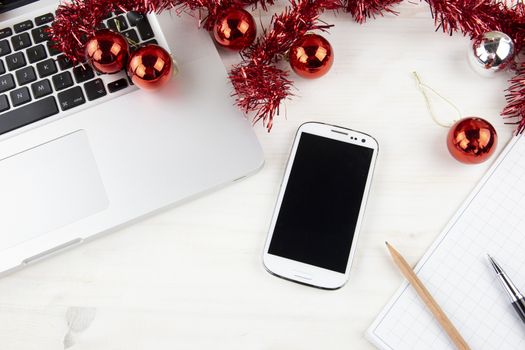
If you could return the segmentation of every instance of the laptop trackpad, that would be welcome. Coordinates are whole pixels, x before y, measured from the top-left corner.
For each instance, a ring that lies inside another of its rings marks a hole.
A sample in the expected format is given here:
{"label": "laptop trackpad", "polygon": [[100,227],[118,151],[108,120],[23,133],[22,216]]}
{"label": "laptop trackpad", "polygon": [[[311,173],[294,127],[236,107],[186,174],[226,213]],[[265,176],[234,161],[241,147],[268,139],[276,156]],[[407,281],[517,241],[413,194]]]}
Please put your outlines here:
{"label": "laptop trackpad", "polygon": [[85,131],[81,130],[14,155],[0,161],[0,251],[84,218],[105,209],[108,205],[108,201]]}

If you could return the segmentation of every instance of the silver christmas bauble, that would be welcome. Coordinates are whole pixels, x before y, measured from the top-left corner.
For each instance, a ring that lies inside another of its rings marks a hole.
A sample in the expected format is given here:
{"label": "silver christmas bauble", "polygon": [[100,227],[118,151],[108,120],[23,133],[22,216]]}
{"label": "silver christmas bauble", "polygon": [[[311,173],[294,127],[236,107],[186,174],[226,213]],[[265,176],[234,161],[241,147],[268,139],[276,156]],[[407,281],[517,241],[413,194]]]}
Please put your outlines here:
{"label": "silver christmas bauble", "polygon": [[471,49],[469,53],[469,61],[474,70],[485,76],[491,76],[495,73],[503,70],[508,67],[512,61],[514,54],[514,44],[511,38],[504,33],[497,31],[490,31],[479,36],[471,41]]}

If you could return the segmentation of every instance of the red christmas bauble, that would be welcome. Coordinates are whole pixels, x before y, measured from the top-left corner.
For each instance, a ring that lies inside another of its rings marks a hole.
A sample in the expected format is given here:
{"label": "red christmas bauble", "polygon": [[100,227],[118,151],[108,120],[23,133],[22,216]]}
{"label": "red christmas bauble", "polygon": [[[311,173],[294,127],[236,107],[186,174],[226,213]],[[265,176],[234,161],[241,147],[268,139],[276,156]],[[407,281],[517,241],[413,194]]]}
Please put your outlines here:
{"label": "red christmas bauble", "polygon": [[469,117],[460,120],[452,126],[448,134],[447,142],[448,150],[454,158],[463,163],[470,164],[475,164],[483,162],[489,158],[495,151],[497,143],[497,134],[495,129],[490,123],[483,119],[475,117]]}
{"label": "red christmas bauble", "polygon": [[88,40],[85,46],[85,56],[88,63],[97,71],[101,73],[116,73],[123,69],[129,56],[129,46],[125,36],[107,29],[102,29],[96,31],[93,37]]}
{"label": "red christmas bauble", "polygon": [[311,79],[320,77],[327,73],[333,64],[334,57],[332,48],[329,42],[321,36],[316,34],[306,34],[295,42],[290,49],[289,60],[291,67],[294,71],[296,73],[302,77]]}
{"label": "red christmas bauble", "polygon": [[173,63],[172,58],[166,50],[157,45],[149,44],[140,48],[131,55],[127,67],[127,72],[134,84],[143,89],[152,90],[158,89],[167,83],[172,76],[173,68]]}
{"label": "red christmas bauble", "polygon": [[256,25],[254,19],[250,13],[243,9],[231,8],[222,12],[218,17],[213,30],[214,38],[218,44],[224,47],[235,50],[240,50],[249,46],[254,40],[256,36]]}

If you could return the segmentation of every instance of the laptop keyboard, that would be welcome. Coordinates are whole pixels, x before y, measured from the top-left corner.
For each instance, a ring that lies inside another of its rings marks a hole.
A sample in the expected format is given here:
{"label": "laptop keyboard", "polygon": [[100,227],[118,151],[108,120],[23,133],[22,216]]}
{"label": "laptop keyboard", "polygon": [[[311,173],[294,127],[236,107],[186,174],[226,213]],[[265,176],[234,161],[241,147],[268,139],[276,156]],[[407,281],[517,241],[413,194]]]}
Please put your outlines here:
{"label": "laptop keyboard", "polygon": [[[102,79],[87,63],[74,67],[66,57],[54,48],[49,36],[44,29],[49,27],[54,18],[53,13],[47,13],[20,22],[10,27],[0,29],[0,135],[60,113],[91,102],[104,97],[108,100],[116,91],[127,90],[132,91],[136,89],[124,73],[117,73]],[[120,32],[133,43],[156,43],[153,30],[146,16],[135,12],[110,14],[98,28],[107,28]],[[133,45],[129,45],[133,52]]]}

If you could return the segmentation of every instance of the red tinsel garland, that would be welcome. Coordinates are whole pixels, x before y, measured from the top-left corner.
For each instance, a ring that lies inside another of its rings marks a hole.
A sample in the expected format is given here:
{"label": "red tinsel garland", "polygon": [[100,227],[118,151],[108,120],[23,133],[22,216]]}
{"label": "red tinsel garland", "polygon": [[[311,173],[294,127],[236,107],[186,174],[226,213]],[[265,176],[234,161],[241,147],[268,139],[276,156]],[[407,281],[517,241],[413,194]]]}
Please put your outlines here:
{"label": "red tinsel garland", "polygon": [[517,121],[511,124],[518,124],[516,131],[516,133],[522,133],[525,129],[525,118],[524,120],[525,112],[525,64],[520,64],[517,69],[517,73],[510,81],[510,87],[508,88],[506,96],[507,104],[502,112],[502,116],[507,119],[517,119]]}
{"label": "red tinsel garland", "polygon": [[[319,13],[326,9],[341,9],[352,14],[355,20],[361,23],[367,18],[386,12],[396,13],[390,8],[399,0],[351,0],[338,4],[334,1],[326,5],[310,0],[297,0],[279,17],[274,17],[273,28],[261,39],[243,53],[245,61],[231,70],[230,77],[236,91],[237,104],[246,112],[255,111],[255,122],[262,119],[270,131],[274,116],[278,113],[280,103],[289,96],[292,85],[287,72],[276,68],[269,71],[265,65],[271,64],[278,58],[283,57],[293,42],[306,32],[297,31],[292,24],[291,31],[283,31],[276,20],[307,21],[317,20]],[[473,38],[489,31],[496,30],[504,32],[513,39],[516,52],[520,52],[525,43],[525,4],[519,2],[511,6],[505,2],[497,0],[425,0],[430,6],[437,28],[451,35],[455,32],[460,32]],[[506,96],[508,104],[501,113],[504,118],[515,118],[518,125],[517,132],[523,132],[525,128],[525,64],[516,63],[513,68],[517,70],[517,75],[512,79]],[[318,12],[300,13],[305,6],[318,7]],[[327,26],[315,29],[327,30]],[[295,36],[296,31],[299,35]]]}
{"label": "red tinsel garland", "polygon": [[375,18],[376,15],[381,15],[386,12],[390,13],[397,14],[397,12],[393,11],[391,7],[396,4],[402,0],[352,0],[347,0],[344,6],[344,10],[352,15],[355,20],[359,23],[364,23],[367,18]]}
{"label": "red tinsel garland", "polygon": [[133,11],[141,13],[155,13],[159,14],[166,10],[174,9],[178,13],[200,10],[206,13],[205,17],[201,19],[201,25],[206,29],[211,29],[220,11],[231,6],[255,6],[260,5],[264,10],[268,5],[272,5],[274,0],[71,0],[70,2],[59,5],[56,11],[55,19],[50,29],[50,33],[57,49],[61,51],[75,63],[84,61],[84,44],[94,33],[97,27],[109,13],[117,11]]}
{"label": "red tinsel garland", "polygon": [[230,78],[235,90],[236,103],[245,113],[254,112],[254,124],[261,119],[269,132],[272,127],[274,117],[278,114],[281,102],[292,95],[291,90],[293,84],[288,75],[288,71],[275,67],[275,63],[286,56],[288,51],[294,42],[310,31],[317,30],[324,31],[333,26],[319,20],[320,14],[326,10],[341,10],[351,13],[355,20],[361,23],[368,18],[387,12],[395,13],[390,7],[401,0],[290,0],[290,5],[280,14],[272,17],[271,29],[265,31],[263,36],[258,38],[251,46],[240,53],[244,59],[242,63],[233,67],[230,73]]}
{"label": "red tinsel garland", "polygon": [[[332,26],[319,20],[319,15],[326,10],[339,10],[350,13],[357,22],[362,23],[368,18],[388,12],[395,13],[391,7],[402,0],[290,0],[290,4],[284,12],[272,18],[271,27],[251,46],[242,52],[243,62],[233,68],[230,73],[237,105],[246,113],[255,112],[254,122],[262,120],[269,130],[283,100],[291,96],[292,82],[287,71],[276,67],[276,63],[286,56],[287,52],[294,42],[307,32],[314,30],[324,31]],[[94,34],[97,27],[108,14],[115,11],[134,11],[142,13],[159,13],[173,8],[178,14],[197,10],[205,15],[201,20],[201,25],[206,29],[211,29],[219,13],[226,8],[238,6],[259,5],[264,9],[275,0],[71,0],[71,2],[62,4],[57,8],[55,20],[50,30],[53,40],[58,48],[75,63],[83,61],[84,57],[83,46],[87,39]],[[525,6],[521,1],[512,6],[501,0],[425,0],[429,5],[438,30],[448,33],[460,32],[473,38],[488,31],[497,30],[504,32],[513,39],[518,54],[525,45]],[[513,68],[518,73],[512,79],[506,96],[508,103],[502,112],[504,118],[515,118],[518,132],[525,131],[525,64],[516,62]]]}
{"label": "red tinsel garland", "polygon": [[[371,17],[387,12],[393,12],[391,6],[402,0],[292,0],[284,12],[272,18],[272,29],[265,31],[263,36],[241,53],[244,61],[231,70],[230,79],[235,90],[236,103],[244,112],[255,112],[254,123],[262,119],[269,131],[272,126],[273,117],[278,113],[281,102],[291,95],[292,82],[289,78],[287,71],[275,67],[275,63],[284,57],[294,42],[309,31],[316,30],[324,31],[332,26],[319,20],[319,15],[326,10],[341,10],[349,13],[360,23]],[[173,8],[178,14],[198,10],[205,13],[205,17],[201,19],[201,25],[206,29],[211,29],[221,11],[230,7],[238,6],[259,5],[265,10],[267,6],[273,4],[275,0],[71,0],[71,2],[62,4],[57,8],[55,20],[51,27],[50,32],[56,47],[75,63],[82,62],[84,58],[84,44],[94,33],[97,27],[109,13],[117,11],[134,11],[142,13],[159,13]]]}
{"label": "red tinsel garland", "polygon": [[268,130],[271,130],[273,123],[273,117],[278,114],[281,102],[292,95],[290,91],[293,84],[288,75],[288,72],[278,68],[270,64],[263,64],[253,61],[245,65],[239,65],[233,68],[229,75],[230,80],[234,88],[233,96],[235,96],[238,107],[246,113],[252,112],[256,113],[252,121],[255,123],[262,119]]}
{"label": "red tinsel garland", "polygon": [[[516,58],[525,45],[525,6],[521,1],[510,7],[505,2],[494,0],[425,0],[429,4],[438,29],[440,28],[449,34],[458,31],[473,38],[486,32],[496,30],[503,32],[511,37],[515,46]],[[507,105],[500,114],[505,118],[515,118],[518,125],[516,132],[521,134],[525,129],[525,68],[523,64],[517,63],[513,66],[517,73],[510,81],[510,86],[506,93]]]}
{"label": "red tinsel garland", "polygon": [[435,20],[438,31],[441,27],[442,31],[452,35],[453,32],[459,31],[464,34],[472,37],[477,36],[491,30],[501,30],[498,18],[503,6],[498,2],[489,0],[478,1],[466,0],[425,0],[430,6],[432,15]]}
{"label": "red tinsel garland", "polygon": [[440,28],[445,32],[451,34],[458,31],[473,38],[481,35],[486,32],[495,30],[504,32],[512,38],[518,52],[522,48],[525,31],[525,5],[519,2],[512,6],[508,6],[504,2],[497,0],[481,0],[476,1],[468,0],[424,0],[429,4],[438,29]]}
{"label": "red tinsel garland", "polygon": [[324,31],[332,26],[320,21],[318,17],[324,9],[339,9],[342,4],[337,0],[291,0],[291,5],[278,15],[274,15],[271,22],[272,28],[268,30],[249,47],[241,52],[244,62],[234,67],[230,72],[230,79],[235,90],[236,104],[246,113],[255,112],[254,123],[262,120],[264,125],[270,130],[273,124],[273,118],[278,113],[281,102],[291,95],[292,82],[288,79],[288,72],[272,65],[283,57],[295,41],[311,30],[319,30]]}

